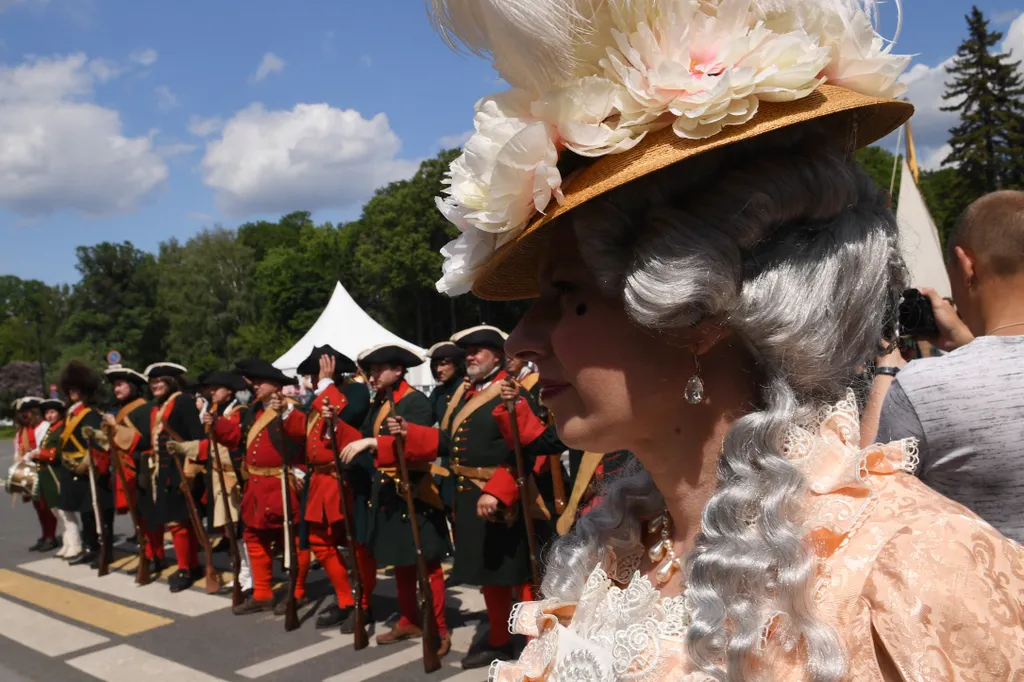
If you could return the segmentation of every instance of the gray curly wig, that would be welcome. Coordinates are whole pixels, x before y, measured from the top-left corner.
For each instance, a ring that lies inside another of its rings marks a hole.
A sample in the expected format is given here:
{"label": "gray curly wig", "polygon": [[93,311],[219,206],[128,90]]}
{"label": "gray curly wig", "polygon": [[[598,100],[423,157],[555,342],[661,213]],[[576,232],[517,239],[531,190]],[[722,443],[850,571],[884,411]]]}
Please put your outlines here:
{"label": "gray curly wig", "polygon": [[[681,328],[713,315],[725,319],[760,367],[760,408],[738,419],[727,434],[718,465],[718,487],[704,509],[694,549],[687,555],[687,593],[696,609],[687,636],[688,654],[700,668],[717,679],[742,682],[760,677],[752,664],[759,658],[761,636],[773,618],[805,654],[808,678],[818,682],[839,680],[847,669],[841,638],[816,617],[812,594],[816,568],[813,549],[804,541],[798,504],[805,492],[804,476],[784,456],[783,445],[789,426],[812,416],[822,404],[838,401],[890,332],[907,275],[898,247],[897,226],[886,197],[845,149],[839,149],[814,123],[712,151],[631,183],[581,207],[566,217],[578,236],[582,258],[607,294],[620,298],[634,322],[651,329]],[[547,597],[578,599],[591,569],[612,549],[634,547],[640,540],[641,520],[657,514],[665,504],[648,472],[635,471],[610,484],[599,507],[579,520],[573,532],[555,543],[549,552],[542,590]]]}

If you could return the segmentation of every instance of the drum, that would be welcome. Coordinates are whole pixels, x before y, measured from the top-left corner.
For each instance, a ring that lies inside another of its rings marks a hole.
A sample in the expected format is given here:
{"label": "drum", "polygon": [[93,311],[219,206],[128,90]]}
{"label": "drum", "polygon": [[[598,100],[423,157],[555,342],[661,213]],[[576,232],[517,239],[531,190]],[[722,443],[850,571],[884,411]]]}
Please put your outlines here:
{"label": "drum", "polygon": [[23,495],[38,500],[39,488],[39,472],[38,465],[33,462],[18,461],[11,466],[6,479],[3,479],[4,490],[11,495]]}

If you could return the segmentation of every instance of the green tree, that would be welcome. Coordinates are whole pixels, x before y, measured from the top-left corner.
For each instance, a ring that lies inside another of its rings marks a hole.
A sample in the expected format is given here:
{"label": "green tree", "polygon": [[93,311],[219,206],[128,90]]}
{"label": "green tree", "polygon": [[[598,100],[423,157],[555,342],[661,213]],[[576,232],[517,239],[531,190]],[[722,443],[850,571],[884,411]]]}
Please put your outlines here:
{"label": "green tree", "polygon": [[[856,157],[858,161],[882,191],[889,192],[890,183],[893,184],[892,194],[894,207],[899,193],[901,178],[898,165],[900,157],[895,157],[892,153],[881,147],[875,146],[867,146],[857,151]],[[895,182],[893,183],[893,171],[895,167]]]}
{"label": "green tree", "polygon": [[82,278],[74,287],[68,301],[68,312],[57,335],[61,348],[61,366],[74,357],[98,368],[105,366],[104,356],[111,349],[120,350],[125,364],[141,370],[151,363],[165,359],[163,340],[167,327],[166,320],[158,304],[157,295],[158,275],[155,257],[138,249],[129,242],[117,244],[105,242],[91,247],[81,246],[77,248],[78,262],[76,266]]}
{"label": "green tree", "polygon": [[294,243],[300,230],[305,227],[313,226],[310,211],[296,211],[282,217],[278,222],[261,221],[245,223],[239,227],[237,233],[239,242],[253,250],[256,261],[262,261],[268,252],[275,247],[286,247]]}
{"label": "green tree", "polygon": [[1003,36],[1000,32],[990,30],[988,21],[976,5],[965,18],[968,26],[968,37],[961,44],[947,72],[951,77],[943,97],[949,104],[941,110],[959,112],[959,123],[950,130],[951,152],[942,164],[959,168],[953,186],[955,204],[962,209],[975,199],[996,189],[1020,186],[1024,172],[1024,84],[1018,71],[1019,62],[1010,61],[1008,54],[992,52]]}
{"label": "green tree", "polygon": [[237,329],[255,321],[258,315],[253,281],[255,265],[254,251],[237,239],[234,231],[218,227],[212,230],[204,230],[190,239],[183,245],[174,240],[161,244],[158,263],[158,307],[167,318],[167,329],[163,340],[167,359],[182,363],[195,375],[206,370],[231,367],[238,358],[233,338]]}

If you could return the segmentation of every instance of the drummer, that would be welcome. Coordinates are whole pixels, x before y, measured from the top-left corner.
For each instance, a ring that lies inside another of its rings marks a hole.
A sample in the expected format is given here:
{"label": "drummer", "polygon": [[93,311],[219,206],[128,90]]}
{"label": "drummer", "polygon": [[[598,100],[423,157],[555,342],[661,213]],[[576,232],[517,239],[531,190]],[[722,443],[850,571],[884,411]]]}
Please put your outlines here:
{"label": "drummer", "polygon": [[66,405],[60,399],[44,399],[40,404],[40,409],[49,428],[45,436],[40,442],[40,446],[34,459],[39,465],[39,484],[40,494],[50,509],[54,511],[62,527],[60,547],[55,556],[67,559],[77,556],[82,552],[82,542],[78,517],[75,512],[62,510],[58,507],[60,490],[59,473],[56,463],[56,454],[63,428]]}
{"label": "drummer", "polygon": [[[43,420],[40,408],[43,399],[35,397],[24,397],[14,402],[18,427],[15,438],[14,449],[15,462],[25,461],[32,462],[49,427],[49,423]],[[44,499],[38,495],[34,498],[25,497],[24,501],[32,503],[36,511],[42,534],[35,544],[29,547],[29,551],[48,552],[58,548],[56,537],[57,520]]]}

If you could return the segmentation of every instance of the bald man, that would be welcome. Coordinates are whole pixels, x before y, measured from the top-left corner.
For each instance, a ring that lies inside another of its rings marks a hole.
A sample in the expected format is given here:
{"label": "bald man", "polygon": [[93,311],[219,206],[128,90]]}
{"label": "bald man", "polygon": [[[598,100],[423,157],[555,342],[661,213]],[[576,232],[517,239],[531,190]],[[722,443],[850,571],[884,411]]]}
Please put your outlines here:
{"label": "bald man", "polygon": [[984,196],[967,208],[956,224],[947,244],[947,266],[956,309],[931,289],[922,290],[931,300],[941,336],[932,342],[949,353],[944,356],[913,361],[896,375],[882,409],[877,440],[883,442],[909,437],[918,438],[921,459],[916,474],[930,486],[974,511],[1011,539],[1024,542],[1024,191],[1001,191]]}

